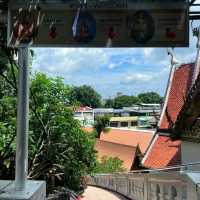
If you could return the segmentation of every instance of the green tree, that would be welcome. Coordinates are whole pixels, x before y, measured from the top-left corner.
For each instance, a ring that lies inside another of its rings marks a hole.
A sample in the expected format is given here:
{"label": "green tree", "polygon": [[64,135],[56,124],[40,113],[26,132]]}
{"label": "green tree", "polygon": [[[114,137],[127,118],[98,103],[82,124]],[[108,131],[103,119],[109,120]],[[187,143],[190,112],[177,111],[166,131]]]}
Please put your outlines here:
{"label": "green tree", "polygon": [[[80,190],[80,181],[82,176],[91,172],[96,162],[96,154],[94,150],[94,140],[83,131],[78,121],[74,119],[72,109],[70,109],[69,99],[70,87],[66,86],[61,78],[50,78],[41,73],[36,73],[31,77],[30,100],[30,110],[29,149],[29,173],[28,175],[30,179],[46,179],[48,188],[55,185],[64,185],[75,190]],[[15,149],[16,128],[17,80],[18,67],[13,60],[13,54],[14,50],[6,47],[1,45],[0,50],[0,107],[0,179],[14,179]]]}
{"label": "green tree", "polygon": [[[30,140],[30,154],[33,158],[32,162],[30,162],[30,167],[29,176],[32,178],[41,178],[44,174],[49,173],[49,169],[51,170],[56,168],[60,174],[62,170],[65,174],[65,184],[73,189],[77,189],[80,177],[85,173],[89,173],[95,160],[95,154],[93,148],[94,141],[89,138],[82,130],[78,122],[74,120],[72,111],[68,107],[68,102],[67,97],[70,90],[63,82],[61,78],[49,78],[45,75],[40,73],[36,73],[33,78],[31,88],[32,97],[31,103],[37,106],[33,107],[34,111],[30,118]],[[48,166],[43,172],[44,166]],[[63,166],[60,168],[57,166]],[[38,120],[34,119],[37,117]]]}
{"label": "green tree", "polygon": [[123,161],[121,160],[117,157],[113,157],[103,156],[100,161],[97,161],[96,166],[97,167],[95,167],[93,172],[96,173],[109,173],[122,172],[126,170],[123,167]]}
{"label": "green tree", "polygon": [[107,108],[113,108],[114,106],[114,100],[112,99],[106,99],[105,102],[104,107]]}
{"label": "green tree", "polygon": [[71,90],[70,99],[71,102],[77,101],[80,102],[81,105],[85,106],[89,106],[93,108],[96,108],[101,106],[101,98],[100,94],[97,93],[91,86],[83,85],[84,86],[76,87],[75,87]]}
{"label": "green tree", "polygon": [[138,97],[142,103],[162,103],[163,99],[158,93],[154,92],[145,92],[147,93],[142,93],[138,95]]}
{"label": "green tree", "polygon": [[116,97],[114,100],[114,108],[130,107],[131,106],[134,104],[138,103],[139,101],[140,100],[136,97],[134,96],[123,95]]}
{"label": "green tree", "polygon": [[105,133],[109,132],[110,129],[108,128],[110,120],[110,116],[106,115],[102,116],[100,116],[96,117],[95,123],[94,123],[93,127],[96,133],[96,137],[99,138],[100,138],[102,132]]}

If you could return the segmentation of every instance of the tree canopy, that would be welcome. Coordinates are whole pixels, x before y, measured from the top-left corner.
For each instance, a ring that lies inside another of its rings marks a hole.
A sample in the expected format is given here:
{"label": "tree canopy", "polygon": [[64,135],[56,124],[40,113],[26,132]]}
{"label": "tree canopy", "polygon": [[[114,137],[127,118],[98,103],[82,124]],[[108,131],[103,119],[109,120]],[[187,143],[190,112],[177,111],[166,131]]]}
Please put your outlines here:
{"label": "tree canopy", "polygon": [[162,103],[163,99],[158,93],[154,92],[147,92],[145,93],[141,93],[136,96],[122,95],[114,97],[116,98],[110,99],[106,99],[104,106],[107,108],[117,108],[130,107],[134,105],[134,104],[147,103]]}
{"label": "tree canopy", "polygon": [[136,97],[134,96],[123,95],[116,97],[114,100],[114,108],[119,108],[132,106],[134,104],[139,103],[139,99]]}
{"label": "tree canopy", "polygon": [[99,138],[100,138],[102,132],[106,133],[109,132],[110,129],[108,128],[110,120],[110,117],[107,115],[103,115],[105,116],[100,116],[96,117],[95,122],[93,126],[94,129],[96,133],[96,137]]}
{"label": "tree canopy", "polygon": [[93,108],[96,108],[101,106],[101,98],[100,94],[96,91],[90,86],[86,85],[84,85],[77,87],[78,86],[73,87],[71,91],[70,97],[70,101],[72,102],[76,101],[80,103],[83,106],[89,106]]}
{"label": "tree canopy", "polygon": [[154,92],[147,92],[145,93],[140,93],[138,96],[138,97],[142,103],[162,103],[163,99],[158,93]]}

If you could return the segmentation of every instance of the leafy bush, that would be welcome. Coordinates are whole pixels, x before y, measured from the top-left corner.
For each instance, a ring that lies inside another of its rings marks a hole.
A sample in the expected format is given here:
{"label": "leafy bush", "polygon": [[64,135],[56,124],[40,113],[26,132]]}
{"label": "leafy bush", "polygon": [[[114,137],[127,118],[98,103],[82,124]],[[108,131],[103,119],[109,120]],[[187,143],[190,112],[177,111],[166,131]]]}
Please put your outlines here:
{"label": "leafy bush", "polygon": [[123,161],[121,160],[117,157],[112,157],[104,156],[104,158],[103,156],[99,162],[98,160],[95,168],[93,172],[96,173],[109,173],[122,172],[126,170],[123,167]]}

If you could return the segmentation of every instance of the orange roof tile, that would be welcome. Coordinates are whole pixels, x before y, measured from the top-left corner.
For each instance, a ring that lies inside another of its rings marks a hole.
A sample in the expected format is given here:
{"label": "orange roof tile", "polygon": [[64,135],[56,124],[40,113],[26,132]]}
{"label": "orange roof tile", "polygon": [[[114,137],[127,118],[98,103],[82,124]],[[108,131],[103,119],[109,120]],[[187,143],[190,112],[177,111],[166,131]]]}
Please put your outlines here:
{"label": "orange roof tile", "polygon": [[175,70],[171,86],[169,94],[169,97],[167,101],[167,106],[159,127],[161,129],[169,129],[171,128],[171,124],[175,123],[175,122],[180,111],[183,105],[187,95],[192,83],[192,79],[194,68],[194,64],[184,64],[177,69]]}
{"label": "orange roof tile", "polygon": [[97,140],[95,146],[95,148],[98,153],[98,157],[99,161],[103,156],[113,157],[117,157],[121,160],[123,161],[123,167],[127,170],[131,170],[131,168],[135,159],[136,153],[136,151],[137,147],[135,147],[124,145],[119,144],[105,141]]}
{"label": "orange roof tile", "polygon": [[[175,69],[169,93],[169,96],[167,100],[167,105],[160,123],[159,131],[170,130],[172,126],[176,121],[178,115],[181,110],[188,93],[191,87],[194,68],[194,63],[190,64],[185,64],[176,69]],[[181,141],[173,141],[167,136],[162,136],[161,133],[157,133],[150,146],[143,160],[143,166],[150,168],[162,168],[174,165],[181,164]]]}
{"label": "orange roof tile", "polygon": [[[136,130],[130,130],[114,128],[110,128],[110,131],[107,133],[102,133],[100,138],[102,141],[106,141],[121,144],[136,147],[138,144],[142,154],[144,154],[146,151],[153,137],[154,133],[154,131]],[[83,131],[84,130],[88,132],[92,132],[94,128],[90,127],[83,127]]]}
{"label": "orange roof tile", "polygon": [[140,149],[143,154],[145,153],[152,139],[153,135],[153,131],[151,132],[133,130],[129,130],[119,129],[112,128],[108,133],[102,133],[100,139],[104,141],[113,142],[115,143],[127,145],[135,147],[136,147],[138,144]]}
{"label": "orange roof tile", "polygon": [[157,135],[152,145],[143,160],[143,166],[154,169],[159,168],[163,168],[168,166],[172,166],[181,164],[181,141],[173,141],[169,138],[171,137],[165,136]]}

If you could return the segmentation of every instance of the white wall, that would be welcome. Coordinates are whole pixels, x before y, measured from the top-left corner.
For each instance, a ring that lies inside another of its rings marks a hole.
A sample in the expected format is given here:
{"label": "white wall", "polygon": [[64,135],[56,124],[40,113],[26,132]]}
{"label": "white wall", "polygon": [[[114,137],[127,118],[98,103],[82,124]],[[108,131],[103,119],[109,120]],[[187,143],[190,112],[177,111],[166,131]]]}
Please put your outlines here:
{"label": "white wall", "polygon": [[[196,162],[200,162],[200,144],[191,142],[188,142],[182,141],[181,148],[182,164],[192,163]],[[200,165],[196,165],[198,166],[188,167],[189,170],[196,170],[200,171]]]}

